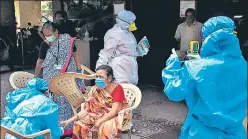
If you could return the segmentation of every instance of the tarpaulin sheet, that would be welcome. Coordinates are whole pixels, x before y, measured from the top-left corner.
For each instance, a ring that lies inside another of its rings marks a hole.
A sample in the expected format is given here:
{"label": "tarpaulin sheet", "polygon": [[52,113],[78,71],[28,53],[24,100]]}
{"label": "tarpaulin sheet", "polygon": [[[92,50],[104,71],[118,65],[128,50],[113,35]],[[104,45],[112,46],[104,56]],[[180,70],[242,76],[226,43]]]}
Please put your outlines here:
{"label": "tarpaulin sheet", "polygon": [[[50,129],[51,133],[52,139],[59,139],[63,132],[62,128],[59,127],[58,118],[58,105],[48,98],[40,91],[48,89],[48,84],[46,81],[39,78],[33,78],[26,82],[25,88],[19,89],[8,93],[6,97],[6,112],[4,117],[1,121],[1,125],[5,126],[17,132],[25,135],[29,135],[46,129]],[[18,139],[8,134],[7,134],[5,139]],[[41,136],[34,139],[42,139],[45,137]]]}

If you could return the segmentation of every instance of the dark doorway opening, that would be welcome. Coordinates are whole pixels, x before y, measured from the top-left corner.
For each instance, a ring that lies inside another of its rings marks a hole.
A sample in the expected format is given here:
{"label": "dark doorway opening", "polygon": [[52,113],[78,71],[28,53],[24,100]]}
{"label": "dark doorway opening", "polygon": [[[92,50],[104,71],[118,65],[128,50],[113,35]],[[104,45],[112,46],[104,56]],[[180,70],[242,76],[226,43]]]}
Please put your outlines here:
{"label": "dark doorway opening", "polygon": [[240,45],[243,55],[247,60],[248,54],[248,48],[247,44],[248,38],[248,11],[247,4],[248,0],[197,0],[197,20],[203,23],[207,21],[211,17],[220,15],[227,16],[233,19],[235,23],[236,26],[237,36],[239,39]]}
{"label": "dark doorway opening", "polygon": [[143,36],[147,36],[148,39],[151,46],[150,50],[147,56],[138,59],[139,71],[139,83],[144,84],[160,86],[162,85],[162,81],[161,74],[164,67],[165,69],[165,63],[168,57],[170,56],[172,48],[176,47],[176,42],[174,36],[177,26],[179,22],[179,18],[180,0],[158,0],[154,1],[148,0],[132,0],[132,10],[136,15],[137,18],[136,23],[138,30],[134,32],[134,33],[138,42]]}

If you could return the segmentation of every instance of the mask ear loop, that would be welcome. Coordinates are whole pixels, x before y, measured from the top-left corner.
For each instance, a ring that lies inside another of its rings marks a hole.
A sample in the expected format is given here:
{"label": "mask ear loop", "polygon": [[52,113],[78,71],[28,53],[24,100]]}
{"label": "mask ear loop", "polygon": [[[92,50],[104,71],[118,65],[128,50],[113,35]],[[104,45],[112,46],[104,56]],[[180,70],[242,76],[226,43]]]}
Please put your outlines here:
{"label": "mask ear loop", "polygon": [[[132,23],[135,23],[133,22],[130,23],[118,17],[115,17],[126,23],[130,26]],[[123,28],[121,29],[125,30],[125,28]]]}

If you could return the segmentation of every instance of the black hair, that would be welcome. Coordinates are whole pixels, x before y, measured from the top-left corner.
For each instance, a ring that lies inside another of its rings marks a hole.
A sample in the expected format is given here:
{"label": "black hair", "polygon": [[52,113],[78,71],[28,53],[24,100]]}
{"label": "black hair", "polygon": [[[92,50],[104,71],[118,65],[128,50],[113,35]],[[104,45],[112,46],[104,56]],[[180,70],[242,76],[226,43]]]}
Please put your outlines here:
{"label": "black hair", "polygon": [[196,12],[193,8],[189,8],[185,11],[185,15],[188,13],[192,13],[194,17],[195,15],[196,17]]}
{"label": "black hair", "polygon": [[107,74],[108,78],[110,76],[112,76],[112,80],[114,80],[113,70],[110,66],[106,65],[103,65],[99,66],[96,70],[96,71],[99,70],[104,70]]}
{"label": "black hair", "polygon": [[55,16],[59,14],[62,15],[61,12],[62,11],[56,11],[54,15],[55,15]]}
{"label": "black hair", "polygon": [[31,23],[29,21],[28,24],[29,25],[31,26]]}
{"label": "black hair", "polygon": [[65,11],[61,11],[61,14],[63,18],[67,18],[67,12]]}
{"label": "black hair", "polygon": [[66,19],[67,17],[67,12],[65,11],[56,11],[55,14],[55,16],[59,14],[64,18]]}
{"label": "black hair", "polygon": [[58,31],[56,30],[58,29],[56,24],[50,21],[48,21],[44,23],[42,27],[42,30],[46,29],[50,29],[54,32]]}

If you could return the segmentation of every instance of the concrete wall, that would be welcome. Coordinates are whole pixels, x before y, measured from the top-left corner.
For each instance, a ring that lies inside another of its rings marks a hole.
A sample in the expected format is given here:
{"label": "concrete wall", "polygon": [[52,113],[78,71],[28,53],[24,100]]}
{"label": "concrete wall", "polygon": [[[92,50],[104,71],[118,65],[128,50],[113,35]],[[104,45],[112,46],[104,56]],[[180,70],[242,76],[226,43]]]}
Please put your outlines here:
{"label": "concrete wall", "polygon": [[[76,43],[77,49],[79,53],[80,57],[80,60],[81,64],[82,64],[94,71],[95,70],[91,68],[90,65],[90,45],[88,41],[85,41],[77,39],[75,43]],[[91,82],[91,81],[86,80],[84,81],[86,86],[92,85]]]}
{"label": "concrete wall", "polygon": [[41,25],[41,2],[39,1],[24,1],[16,0],[15,3],[15,12],[17,21],[20,27],[23,28],[27,27],[27,23],[29,22],[33,25]]}
{"label": "concrete wall", "polygon": [[19,7],[19,1],[15,0],[14,3],[15,11],[15,15],[16,21],[19,25],[17,25],[20,26],[20,24],[19,24],[20,22],[20,7],[19,9],[20,5]]}

